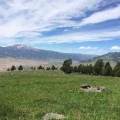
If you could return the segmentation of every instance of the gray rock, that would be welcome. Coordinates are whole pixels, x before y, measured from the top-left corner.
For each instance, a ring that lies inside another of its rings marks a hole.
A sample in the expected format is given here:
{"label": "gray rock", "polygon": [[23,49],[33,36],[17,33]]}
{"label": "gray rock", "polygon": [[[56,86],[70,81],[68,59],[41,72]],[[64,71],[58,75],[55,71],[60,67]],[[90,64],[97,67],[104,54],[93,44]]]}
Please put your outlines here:
{"label": "gray rock", "polygon": [[84,84],[86,85],[81,85],[80,88],[85,91],[88,92],[101,92],[105,91],[105,87],[93,87],[89,85]]}
{"label": "gray rock", "polygon": [[43,116],[42,120],[52,120],[50,119],[62,120],[66,118],[64,117],[66,116],[55,113],[47,113],[47,114]]}
{"label": "gray rock", "polygon": [[80,87],[84,89],[87,89],[91,87],[90,85],[85,84],[80,86]]}

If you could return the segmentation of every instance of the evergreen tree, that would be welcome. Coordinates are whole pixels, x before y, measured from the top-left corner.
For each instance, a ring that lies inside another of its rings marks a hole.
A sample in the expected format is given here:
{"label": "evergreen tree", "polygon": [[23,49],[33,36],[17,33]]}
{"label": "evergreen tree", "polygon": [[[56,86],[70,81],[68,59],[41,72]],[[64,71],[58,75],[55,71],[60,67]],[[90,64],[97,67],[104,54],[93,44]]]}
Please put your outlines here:
{"label": "evergreen tree", "polygon": [[76,66],[73,67],[73,72],[77,73],[78,71],[78,67]]}
{"label": "evergreen tree", "polygon": [[91,63],[88,67],[88,74],[93,74],[93,67]]}
{"label": "evergreen tree", "polygon": [[10,68],[8,68],[7,71],[10,71]]}
{"label": "evergreen tree", "polygon": [[35,67],[31,67],[32,71],[33,70],[37,69]]}
{"label": "evergreen tree", "polygon": [[94,67],[94,74],[97,75],[102,75],[102,71],[103,71],[104,64],[102,59],[98,59],[95,64]]}
{"label": "evergreen tree", "polygon": [[33,67],[29,68],[33,70]]}
{"label": "evergreen tree", "polygon": [[18,70],[23,70],[23,66],[21,64],[18,68]]}
{"label": "evergreen tree", "polygon": [[51,70],[56,70],[56,67],[53,65],[52,64]]}
{"label": "evergreen tree", "polygon": [[117,62],[117,63],[114,68],[114,76],[120,77],[120,62]]}
{"label": "evergreen tree", "polygon": [[84,74],[93,74],[93,66],[91,64],[89,65],[84,66],[84,72],[83,70]]}
{"label": "evergreen tree", "polygon": [[86,67],[87,66],[83,65],[81,67],[81,72],[82,74],[86,74],[87,72],[86,71]]}
{"label": "evergreen tree", "polygon": [[46,70],[51,70],[50,67],[47,67]]}
{"label": "evergreen tree", "polygon": [[72,64],[72,60],[70,59],[65,60],[63,63],[63,67],[62,65],[61,69],[64,73],[69,74],[73,72],[73,67],[71,66]]}
{"label": "evergreen tree", "polygon": [[14,65],[11,67],[11,71],[17,70],[16,69],[16,67]]}
{"label": "evergreen tree", "polygon": [[82,73],[82,66],[84,65],[80,64],[78,67],[78,72],[81,73]]}
{"label": "evergreen tree", "polygon": [[113,73],[112,68],[109,62],[106,62],[106,63],[103,69],[103,75],[108,76],[112,76]]}
{"label": "evergreen tree", "polygon": [[42,70],[44,68],[40,65],[38,68],[38,70]]}
{"label": "evergreen tree", "polygon": [[85,71],[84,69],[84,74],[89,74],[89,65],[84,66],[85,68],[84,67]]}

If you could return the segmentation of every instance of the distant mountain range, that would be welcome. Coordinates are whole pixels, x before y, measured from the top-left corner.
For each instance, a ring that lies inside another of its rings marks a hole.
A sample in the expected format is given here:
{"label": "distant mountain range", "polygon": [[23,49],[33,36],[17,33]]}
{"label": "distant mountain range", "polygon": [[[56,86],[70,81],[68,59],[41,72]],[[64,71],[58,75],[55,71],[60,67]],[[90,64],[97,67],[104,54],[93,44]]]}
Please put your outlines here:
{"label": "distant mountain range", "polygon": [[0,47],[0,56],[1,58],[12,57],[10,58],[24,59],[31,60],[29,59],[36,60],[60,60],[71,59],[75,61],[81,61],[91,59],[95,57],[95,55],[78,54],[68,53],[63,53],[52,51],[39,49],[26,46],[21,44],[16,44],[18,45],[14,45],[5,47]]}

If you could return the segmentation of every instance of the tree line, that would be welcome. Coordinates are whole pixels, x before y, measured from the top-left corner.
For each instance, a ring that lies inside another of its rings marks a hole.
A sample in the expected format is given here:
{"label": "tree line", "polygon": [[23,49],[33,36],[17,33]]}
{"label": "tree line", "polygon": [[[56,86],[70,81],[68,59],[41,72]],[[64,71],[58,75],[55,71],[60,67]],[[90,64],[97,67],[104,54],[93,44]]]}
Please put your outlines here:
{"label": "tree line", "polygon": [[[35,69],[42,70],[57,70],[58,68],[53,65],[50,67],[46,67],[46,68],[41,65],[40,66],[36,67],[38,68],[34,67],[29,68],[32,70],[37,70]],[[19,70],[20,71],[26,69],[21,65],[17,67],[14,65],[12,65],[11,68],[8,68],[7,71],[12,71]]]}
{"label": "tree line", "polygon": [[115,68],[112,68],[109,62],[104,63],[102,59],[98,59],[93,66],[92,64],[89,65],[85,65],[81,64],[77,66],[72,66],[72,60],[70,59],[68,59],[64,61],[62,67],[60,68],[63,72],[67,74],[76,73],[83,74],[96,75],[111,76],[115,76],[120,77],[120,62],[116,62],[118,63],[113,67]]}
{"label": "tree line", "polygon": [[[112,68],[109,62],[104,63],[102,59],[98,59],[95,63],[94,65],[90,64],[89,65],[85,65],[81,64],[77,66],[72,66],[72,59],[66,59],[63,63],[61,68],[60,69],[61,70],[65,73],[68,74],[75,73],[82,74],[95,75],[110,76],[115,76],[120,77],[120,62],[118,61],[114,67],[115,68]],[[42,70],[55,70],[59,69],[54,66],[56,65],[52,65],[51,67],[46,67],[46,68],[41,65],[40,66],[36,67],[38,68],[34,67],[29,68],[32,70],[37,70],[35,69]],[[21,65],[17,67],[13,65],[12,67],[7,69],[7,71],[9,71],[20,70],[18,71],[24,70],[24,67]]]}

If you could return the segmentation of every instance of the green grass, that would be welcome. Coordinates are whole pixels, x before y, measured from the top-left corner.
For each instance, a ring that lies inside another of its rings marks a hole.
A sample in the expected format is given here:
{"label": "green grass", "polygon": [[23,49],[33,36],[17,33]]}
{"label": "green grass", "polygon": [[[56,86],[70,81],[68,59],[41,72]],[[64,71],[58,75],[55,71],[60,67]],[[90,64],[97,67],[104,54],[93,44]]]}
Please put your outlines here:
{"label": "green grass", "polygon": [[[75,74],[67,75],[61,73],[63,72],[57,71],[22,71],[20,72],[16,72],[0,73],[0,120],[41,120],[42,116],[46,114],[46,113],[53,112],[65,115],[67,120],[119,120],[120,118],[120,78],[113,77],[109,77],[80,75],[73,75]],[[106,91],[102,93],[86,92],[80,90],[80,85],[86,83],[87,83],[94,86],[106,86]]]}

